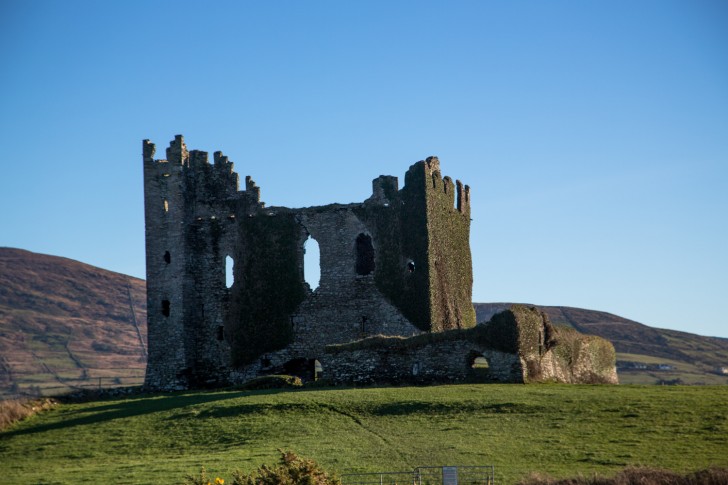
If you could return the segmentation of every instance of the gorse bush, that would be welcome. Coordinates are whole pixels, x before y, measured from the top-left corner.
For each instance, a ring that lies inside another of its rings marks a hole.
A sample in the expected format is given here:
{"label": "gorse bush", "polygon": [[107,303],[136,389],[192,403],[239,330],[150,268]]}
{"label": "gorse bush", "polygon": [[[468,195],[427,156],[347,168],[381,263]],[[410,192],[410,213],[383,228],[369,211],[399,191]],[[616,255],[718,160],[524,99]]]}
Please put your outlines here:
{"label": "gorse bush", "polygon": [[[341,485],[340,479],[322,469],[315,461],[303,458],[290,451],[279,450],[281,454],[280,464],[273,467],[263,465],[252,473],[246,474],[238,470],[233,473],[232,480],[229,485]],[[213,482],[208,476],[203,466],[199,475],[195,476],[187,475],[185,485],[225,485],[225,480],[216,476]]]}

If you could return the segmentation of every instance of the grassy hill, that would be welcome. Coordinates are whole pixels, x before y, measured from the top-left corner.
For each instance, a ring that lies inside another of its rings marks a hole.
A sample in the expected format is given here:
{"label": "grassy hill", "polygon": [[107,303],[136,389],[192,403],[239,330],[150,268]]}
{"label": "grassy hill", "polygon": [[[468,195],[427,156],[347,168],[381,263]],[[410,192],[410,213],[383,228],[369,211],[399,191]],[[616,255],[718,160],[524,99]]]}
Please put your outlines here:
{"label": "grassy hill", "polygon": [[143,343],[146,339],[146,294],[145,281],[101,269],[68,259],[9,248],[0,248],[0,397],[21,393],[57,394],[82,387],[141,384],[146,361]]}
{"label": "grassy hill", "polygon": [[453,385],[449,386],[248,392],[220,391],[148,396],[64,405],[20,423],[0,434],[0,460],[7,483],[86,483],[179,484],[185,474],[197,472],[204,464],[212,475],[228,479],[233,468],[249,471],[261,464],[277,462],[277,448],[295,451],[339,473],[413,470],[415,466],[494,465],[498,484],[511,484],[534,470],[560,477],[595,473],[613,473],[627,465],[643,465],[685,471],[728,464],[728,386]]}
{"label": "grassy hill", "polygon": [[[684,332],[655,328],[605,312],[558,306],[536,306],[548,315],[552,323],[559,325],[566,325],[586,334],[598,335],[611,341],[614,345],[617,352],[619,382],[625,384],[648,384],[677,382],[687,384],[728,384],[728,375],[722,375],[717,372],[718,367],[728,366],[728,339],[701,336]],[[510,307],[512,303],[474,303],[478,322],[488,321],[493,314]],[[660,365],[673,367],[669,370],[660,370]],[[644,364],[645,368],[633,365],[630,364]]]}

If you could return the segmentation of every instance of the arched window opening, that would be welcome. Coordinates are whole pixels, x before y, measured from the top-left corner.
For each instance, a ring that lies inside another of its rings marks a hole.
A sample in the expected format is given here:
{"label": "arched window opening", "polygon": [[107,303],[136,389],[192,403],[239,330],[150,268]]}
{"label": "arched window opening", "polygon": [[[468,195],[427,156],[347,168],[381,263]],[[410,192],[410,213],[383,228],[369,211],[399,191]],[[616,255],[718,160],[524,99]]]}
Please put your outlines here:
{"label": "arched window opening", "polygon": [[356,245],[356,273],[359,275],[368,275],[372,273],[375,268],[374,251],[371,236],[362,233],[357,236],[355,247]]}
{"label": "arched window opening", "polygon": [[163,257],[166,264],[170,264],[171,262],[171,255],[169,251],[165,251],[164,255]]}
{"label": "arched window opening", "polygon": [[225,284],[228,289],[232,287],[234,283],[234,274],[233,270],[234,266],[234,261],[232,257],[228,255],[225,259]]}
{"label": "arched window opening", "polygon": [[320,250],[318,242],[309,235],[309,236],[304,243],[303,252],[304,250],[304,263],[303,265],[304,279],[313,292],[317,289],[320,283],[320,275],[321,271],[320,262]]}
{"label": "arched window opening", "polygon": [[224,339],[224,326],[221,325],[217,327],[217,336],[216,336],[218,341],[223,341]]}
{"label": "arched window opening", "polygon": [[415,269],[415,265],[414,261],[410,260],[409,260],[407,264],[407,271],[410,273],[414,273]]}
{"label": "arched window opening", "polygon": [[475,357],[471,365],[471,368],[476,369],[487,369],[489,368],[489,364],[487,360],[484,356],[480,355],[482,356]]}
{"label": "arched window opening", "polygon": [[309,359],[300,357],[302,358],[295,358],[284,363],[283,368],[284,373],[288,375],[296,376],[305,382],[313,381],[320,378],[323,374],[323,368],[320,362],[315,359]]}
{"label": "arched window opening", "polygon": [[170,301],[168,300],[162,300],[162,306],[161,311],[162,309],[162,314],[167,318],[170,314]]}

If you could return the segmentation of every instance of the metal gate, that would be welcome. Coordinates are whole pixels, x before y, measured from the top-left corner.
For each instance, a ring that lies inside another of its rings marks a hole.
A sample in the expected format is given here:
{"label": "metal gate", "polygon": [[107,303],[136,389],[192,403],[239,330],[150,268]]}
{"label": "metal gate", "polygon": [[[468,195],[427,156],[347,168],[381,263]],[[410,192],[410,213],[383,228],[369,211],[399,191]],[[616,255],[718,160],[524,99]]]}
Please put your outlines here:
{"label": "metal gate", "polygon": [[494,485],[494,466],[452,466],[430,467],[419,467],[410,472],[388,472],[345,474],[341,476],[343,485]]}
{"label": "metal gate", "polygon": [[417,480],[416,485],[494,485],[494,467],[492,466],[453,466],[431,467],[417,467],[414,472]]}

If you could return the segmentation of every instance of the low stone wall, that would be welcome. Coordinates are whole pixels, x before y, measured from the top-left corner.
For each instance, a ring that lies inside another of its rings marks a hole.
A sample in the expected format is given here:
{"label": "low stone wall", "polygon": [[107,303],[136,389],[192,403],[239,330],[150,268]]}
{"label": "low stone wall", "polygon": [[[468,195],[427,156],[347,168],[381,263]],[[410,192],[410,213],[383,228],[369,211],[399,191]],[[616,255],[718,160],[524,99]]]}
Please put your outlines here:
{"label": "low stone wall", "polygon": [[[474,382],[523,382],[520,358],[515,354],[510,354],[487,348],[464,339],[426,343],[411,342],[415,339],[395,339],[383,337],[370,339],[382,345],[352,350],[341,349],[336,346],[327,347],[326,355],[321,359],[325,378],[334,384],[417,383],[469,381]],[[476,357],[484,358],[488,363],[488,368],[472,368]]]}
{"label": "low stone wall", "polygon": [[617,384],[615,351],[611,343],[599,337],[583,335],[572,329],[553,328],[545,315],[534,308],[516,307],[496,315],[486,324],[470,329],[425,334],[408,338],[378,336],[347,344],[327,346],[319,360],[323,368],[323,376],[333,384],[412,383],[451,382],[504,382],[517,383],[542,382]]}

